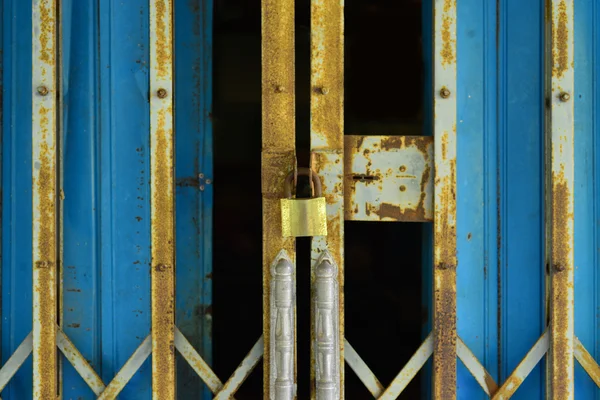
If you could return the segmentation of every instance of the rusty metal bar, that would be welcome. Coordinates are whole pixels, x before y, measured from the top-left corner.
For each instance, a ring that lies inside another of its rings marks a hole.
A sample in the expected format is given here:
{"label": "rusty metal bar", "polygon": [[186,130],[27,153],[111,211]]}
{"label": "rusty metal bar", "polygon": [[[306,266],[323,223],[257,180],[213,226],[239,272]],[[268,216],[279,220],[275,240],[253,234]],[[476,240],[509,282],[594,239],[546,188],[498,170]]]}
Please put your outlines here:
{"label": "rusty metal bar", "polygon": [[346,362],[373,396],[374,398],[378,398],[383,393],[384,389],[383,385],[380,382],[375,375],[356,351],[346,339],[344,344],[345,358]]}
{"label": "rusty metal bar", "polygon": [[433,369],[433,397],[437,400],[451,400],[456,398],[456,270],[457,266],[456,245],[456,97],[457,92],[456,69],[456,0],[434,0],[434,91],[434,148],[435,170],[434,205],[434,302],[433,328],[434,338]]}
{"label": "rusty metal bar", "polygon": [[[344,399],[344,302],[343,298],[344,276],[344,254],[343,250],[344,224],[344,129],[343,125],[344,71],[343,67],[344,49],[344,3],[339,0],[311,0],[311,169],[321,177],[323,195],[327,200],[327,236],[314,237],[312,241],[312,261],[311,272],[313,289],[317,283],[316,272],[321,260],[321,253],[328,251],[337,268],[337,315],[333,315],[333,328],[338,335],[335,339],[337,360],[333,360],[337,374],[335,386],[336,399]],[[318,327],[312,326],[311,377],[311,399],[328,399],[334,397],[320,397],[316,389],[317,382],[316,359],[319,349],[315,333]],[[314,325],[316,309],[313,302],[311,319]]]}
{"label": "rusty metal bar", "polygon": [[98,396],[105,390],[105,386],[101,378],[97,374],[88,362],[66,335],[57,325],[56,329],[57,341],[57,346],[94,393]]}
{"label": "rusty metal bar", "polygon": [[106,387],[106,388],[98,398],[98,400],[115,400],[119,394],[134,375],[150,355],[152,351],[152,342],[151,337],[149,334],[144,341],[140,345],[109,384]]}
{"label": "rusty metal bar", "polygon": [[574,353],[575,357],[580,364],[596,384],[600,388],[600,367],[596,361],[583,345],[576,336],[574,339]]}
{"label": "rusty metal bar", "polygon": [[32,0],[32,84],[34,89],[32,99],[32,190],[33,212],[32,240],[33,270],[33,399],[53,399],[58,395],[57,374],[57,358],[55,326],[57,322],[57,211],[57,134],[59,89],[57,83],[57,16],[57,0]]}
{"label": "rusty metal bar", "polygon": [[403,391],[421,369],[433,353],[434,349],[434,339],[433,334],[430,334],[396,377],[385,391],[378,399],[381,400],[391,400],[396,399]]}
{"label": "rusty metal bar", "polygon": [[175,400],[174,310],[175,281],[174,224],[174,189],[173,78],[173,0],[150,0],[150,102],[151,154],[150,158],[151,170],[150,184],[151,190],[151,235],[152,257],[151,280],[152,336],[152,380],[154,400]]}
{"label": "rusty metal bar", "polygon": [[550,161],[551,189],[550,253],[551,257],[550,321],[551,327],[549,358],[549,369],[550,395],[552,399],[568,400],[574,398],[574,238],[574,95],[574,30],[573,17],[574,0],[552,0],[550,4],[552,26],[551,97],[550,101],[551,113]]}
{"label": "rusty metal bar", "polygon": [[497,392],[493,394],[492,400],[505,400],[510,399],[526,378],[539,362],[548,350],[549,346],[549,333],[547,329],[542,336],[538,340],[504,383]]}
{"label": "rusty metal bar", "polygon": [[344,154],[344,208],[345,220],[372,221],[433,222],[433,194],[434,190],[433,179],[434,162],[433,149],[433,136],[369,136],[347,135],[344,138],[345,149]]}
{"label": "rusty metal bar", "polygon": [[[261,0],[262,24],[262,179],[263,232],[263,328],[264,346],[263,369],[264,399],[273,399],[273,388],[271,388],[271,369],[275,355],[271,353],[271,264],[281,250],[285,250],[290,260],[295,261],[295,238],[282,238],[280,200],[283,196],[284,179],[295,168],[295,89],[294,0]],[[293,370],[293,381],[296,382],[296,350],[295,345],[292,356]]]}
{"label": "rusty metal bar", "polygon": [[457,348],[457,354],[459,358],[467,368],[472,375],[476,380],[487,395],[490,396],[494,394],[498,390],[498,386],[493,377],[489,373],[470,349],[465,344],[460,337],[458,337]]}

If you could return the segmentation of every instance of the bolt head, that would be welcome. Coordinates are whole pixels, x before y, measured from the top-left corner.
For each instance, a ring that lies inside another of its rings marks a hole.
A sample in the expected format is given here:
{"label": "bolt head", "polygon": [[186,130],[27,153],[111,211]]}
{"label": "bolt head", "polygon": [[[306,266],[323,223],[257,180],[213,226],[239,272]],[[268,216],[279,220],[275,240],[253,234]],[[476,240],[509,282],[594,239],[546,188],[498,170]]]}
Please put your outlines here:
{"label": "bolt head", "polygon": [[41,86],[37,87],[37,93],[42,96],[46,96],[49,92],[48,88],[45,86]]}
{"label": "bolt head", "polygon": [[161,88],[157,90],[157,97],[161,98],[162,99],[166,98],[168,94],[166,89],[162,88]]}
{"label": "bolt head", "polygon": [[275,88],[275,92],[277,93],[281,93],[285,92],[285,87],[281,85],[279,85]]}
{"label": "bolt head", "polygon": [[566,102],[570,100],[570,94],[566,92],[562,92],[559,97],[562,102]]}
{"label": "bolt head", "polygon": [[320,90],[321,94],[326,95],[329,93],[329,89],[326,87],[322,87]]}
{"label": "bolt head", "polygon": [[406,186],[402,185],[401,185],[399,189],[400,189],[401,193],[402,192],[406,191]]}
{"label": "bolt head", "polygon": [[440,91],[440,96],[445,99],[450,97],[451,94],[450,90],[446,88],[442,88]]}

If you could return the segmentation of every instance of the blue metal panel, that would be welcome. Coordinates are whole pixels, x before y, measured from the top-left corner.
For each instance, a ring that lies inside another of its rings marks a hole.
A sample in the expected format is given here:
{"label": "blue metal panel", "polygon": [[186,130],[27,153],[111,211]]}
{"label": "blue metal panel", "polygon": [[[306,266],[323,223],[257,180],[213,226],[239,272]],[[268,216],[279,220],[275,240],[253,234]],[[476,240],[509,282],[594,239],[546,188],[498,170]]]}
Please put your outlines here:
{"label": "blue metal panel", "polygon": [[[176,194],[176,256],[177,260],[176,305],[176,323],[182,332],[210,365],[212,357],[212,254],[212,201],[213,197],[212,132],[211,114],[212,110],[212,0],[193,0],[175,3],[175,70]],[[210,399],[210,392],[183,358],[179,357],[177,391],[179,398],[197,398],[203,390],[203,398]]]}
{"label": "blue metal panel", "polygon": [[[544,234],[543,149],[544,143],[543,126],[544,114],[543,97],[544,85],[543,48],[544,22],[544,0],[523,1],[519,0],[500,1],[499,73],[499,140],[500,252],[501,318],[501,353],[500,378],[504,381],[540,336],[545,328],[544,291]],[[539,364],[526,379],[513,398],[531,400],[544,398],[544,368]]]}
{"label": "blue metal panel", "polygon": [[[575,133],[575,233],[575,333],[590,353],[598,360],[600,356],[599,315],[600,298],[598,294],[600,286],[600,276],[598,259],[600,218],[598,204],[600,197],[598,179],[600,171],[600,140],[598,140],[598,119],[600,115],[599,101],[598,72],[600,68],[598,56],[600,51],[598,38],[600,34],[600,7],[595,0],[575,0],[575,7]],[[600,391],[580,365],[576,362],[575,383],[575,399],[600,399]]]}
{"label": "blue metal panel", "polygon": [[[149,27],[148,2],[144,0],[108,0],[100,2],[100,107],[100,139],[102,144],[100,151],[100,178],[101,246],[102,377],[105,382],[110,381],[129,357],[150,332],[150,268],[149,145]],[[123,398],[151,399],[151,372],[148,360],[121,393]]]}
{"label": "blue metal panel", "polygon": [[[457,246],[458,258],[457,281],[457,327],[459,335],[495,379],[498,380],[498,319],[497,228],[497,144],[496,95],[497,91],[496,56],[496,1],[463,0],[458,2],[457,45],[458,90],[457,163]],[[487,399],[487,396],[463,364],[459,362],[457,378],[457,399]]]}
{"label": "blue metal panel", "polygon": [[[64,175],[62,186],[64,192],[63,211],[63,300],[62,325],[64,331],[95,370],[100,371],[101,366],[100,273],[101,251],[100,231],[99,184],[100,173],[99,154],[100,145],[99,126],[98,47],[98,25],[88,23],[97,20],[97,5],[92,1],[62,0],[63,58],[64,127],[61,140]],[[63,358],[63,398],[93,398],[93,392],[69,363]]]}
{"label": "blue metal panel", "polygon": [[[4,0],[4,18],[2,24],[5,51],[3,55],[4,73],[3,109],[2,208],[2,361],[5,362],[19,344],[28,334],[32,328],[32,244],[31,146],[31,3],[18,0]],[[32,368],[31,356],[2,393],[2,399],[32,399]]]}

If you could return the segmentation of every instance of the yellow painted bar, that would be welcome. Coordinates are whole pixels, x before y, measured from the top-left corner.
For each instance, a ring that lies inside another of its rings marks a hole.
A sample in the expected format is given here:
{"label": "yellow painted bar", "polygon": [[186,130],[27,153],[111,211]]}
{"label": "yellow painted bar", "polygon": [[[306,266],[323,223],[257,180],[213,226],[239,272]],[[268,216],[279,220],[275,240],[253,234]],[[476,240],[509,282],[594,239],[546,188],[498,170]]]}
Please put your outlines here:
{"label": "yellow painted bar", "polygon": [[434,309],[433,321],[434,343],[433,366],[433,395],[435,400],[451,400],[456,398],[456,346],[457,342],[456,321],[456,270],[457,266],[456,245],[456,87],[456,0],[435,0],[434,7],[434,152],[435,165],[434,196],[434,269],[433,275]]}
{"label": "yellow painted bar", "polygon": [[[338,302],[331,310],[334,339],[332,343],[335,347],[330,355],[324,355],[323,345],[315,332],[320,328],[316,325],[317,312],[321,312],[313,302],[312,306],[311,395],[311,399],[328,398],[344,398],[344,264],[344,111],[343,107],[344,95],[344,0],[311,0],[311,134],[312,170],[319,175],[327,205],[327,236],[314,237],[312,241],[312,286],[315,294],[324,293],[327,299],[330,290],[335,291],[337,296],[331,297]],[[329,281],[323,274],[337,271],[336,279]],[[334,357],[330,364],[318,359],[324,357]]]}
{"label": "yellow painted bar", "polygon": [[32,147],[32,190],[33,212],[32,237],[33,277],[33,399],[55,399],[57,395],[57,355],[55,327],[57,322],[57,212],[57,115],[59,94],[57,80],[57,0],[33,0],[32,5]]}
{"label": "yellow painted bar", "polygon": [[551,127],[549,171],[550,191],[550,255],[551,259],[550,318],[551,330],[548,368],[551,399],[564,400],[574,399],[574,216],[574,54],[574,0],[552,0],[550,4],[552,26],[551,51],[551,100],[550,123]]}
{"label": "yellow painted bar", "polygon": [[174,140],[173,117],[173,0],[150,0],[150,70],[151,154],[150,158],[151,170],[151,243],[152,249],[151,286],[152,334],[152,383],[154,400],[175,400],[175,348],[174,344],[175,270],[174,200]]}
{"label": "yellow painted bar", "polygon": [[[282,237],[280,200],[283,196],[285,178],[295,168],[295,113],[294,0],[262,0],[262,175],[261,179],[263,215],[263,320],[264,350],[264,399],[271,399],[271,368],[273,364],[271,349],[271,265],[281,250],[285,251],[295,266],[295,239]],[[296,380],[296,365],[294,361],[294,383]],[[296,359],[296,346],[292,357]]]}

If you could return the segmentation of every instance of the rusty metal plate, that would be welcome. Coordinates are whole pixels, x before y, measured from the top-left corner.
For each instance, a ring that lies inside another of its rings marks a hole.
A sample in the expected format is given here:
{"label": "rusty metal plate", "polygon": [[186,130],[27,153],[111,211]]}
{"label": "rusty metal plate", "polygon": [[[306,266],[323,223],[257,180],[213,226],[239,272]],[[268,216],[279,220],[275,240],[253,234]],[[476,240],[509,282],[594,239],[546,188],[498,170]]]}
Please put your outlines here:
{"label": "rusty metal plate", "polygon": [[345,137],[345,219],[360,221],[387,221],[424,222],[433,220],[433,137],[403,136],[360,136],[350,135]]}

